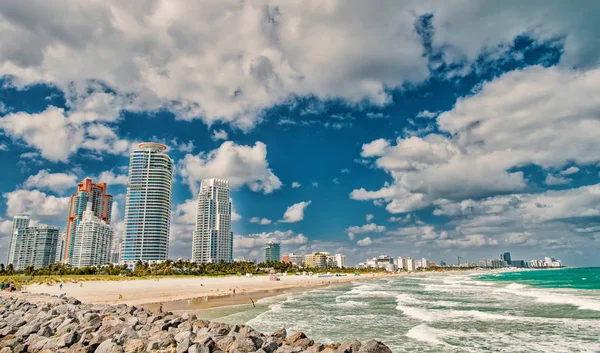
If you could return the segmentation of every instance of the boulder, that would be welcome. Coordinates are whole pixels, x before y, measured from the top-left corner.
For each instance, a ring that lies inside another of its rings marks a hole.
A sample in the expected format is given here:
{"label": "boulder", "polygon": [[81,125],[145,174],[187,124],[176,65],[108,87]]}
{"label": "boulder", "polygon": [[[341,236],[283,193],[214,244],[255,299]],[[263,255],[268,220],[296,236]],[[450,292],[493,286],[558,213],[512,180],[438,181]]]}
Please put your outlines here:
{"label": "boulder", "polygon": [[231,345],[229,350],[225,351],[232,352],[236,352],[245,353],[254,352],[258,348],[255,341],[252,337],[247,336],[245,337],[241,337],[235,340],[232,345]]}
{"label": "boulder", "polygon": [[355,340],[353,341],[348,341],[344,342],[338,347],[337,352],[338,353],[357,353],[361,347],[362,343],[356,340]]}
{"label": "boulder", "polygon": [[392,352],[389,347],[386,346],[386,345],[379,341],[374,340],[370,340],[363,344],[362,345],[359,350],[358,353],[390,353]]}
{"label": "boulder", "polygon": [[297,332],[288,338],[286,341],[288,344],[292,344],[301,339],[304,339],[308,337],[302,332]]}
{"label": "boulder", "polygon": [[124,353],[142,353],[146,352],[146,344],[140,339],[133,339],[124,343],[123,348]]}
{"label": "boulder", "polygon": [[123,353],[123,348],[115,342],[114,342],[110,339],[108,339],[104,341],[95,349],[94,353]]}
{"label": "boulder", "polygon": [[282,328],[276,331],[271,334],[272,337],[276,337],[278,338],[285,339],[287,336],[287,332],[285,328]]}

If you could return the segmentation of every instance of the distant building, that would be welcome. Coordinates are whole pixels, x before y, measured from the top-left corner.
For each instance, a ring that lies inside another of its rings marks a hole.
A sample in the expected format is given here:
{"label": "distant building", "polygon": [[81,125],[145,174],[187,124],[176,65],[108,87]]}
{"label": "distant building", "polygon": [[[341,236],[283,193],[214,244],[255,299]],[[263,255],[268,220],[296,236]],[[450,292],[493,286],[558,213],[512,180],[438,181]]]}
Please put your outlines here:
{"label": "distant building", "polygon": [[316,253],[304,255],[304,262],[305,266],[310,267],[317,268],[326,267],[327,261],[327,257],[329,253],[322,252],[320,253]]}
{"label": "distant building", "polygon": [[140,143],[137,149],[130,154],[129,171],[124,221],[125,227],[121,252],[121,261],[132,267],[138,260],[144,261],[161,262],[168,258],[173,177],[174,175],[174,166],[173,161],[165,152],[167,146],[157,143]]}
{"label": "distant building", "polygon": [[43,225],[42,226],[28,227],[19,231],[14,246],[12,263],[15,270],[22,270],[29,265],[33,265],[36,268],[43,268],[55,263],[59,236],[59,227],[55,227]]}
{"label": "distant building", "polygon": [[10,264],[14,262],[15,248],[15,244],[20,236],[22,236],[26,229],[29,227],[30,219],[28,215],[18,215],[13,217],[12,231],[9,246],[7,264]]}
{"label": "distant building", "polygon": [[346,266],[346,256],[342,254],[336,254],[333,256],[334,260],[334,267],[343,268],[347,267]]}
{"label": "distant building", "polygon": [[290,256],[288,255],[282,255],[281,260],[281,262],[286,263],[290,263]]}
{"label": "distant building", "polygon": [[440,267],[444,267],[448,265],[447,264],[445,261],[440,261]]}
{"label": "distant building", "polygon": [[408,262],[406,257],[398,257],[396,261],[396,265],[398,270],[402,269],[404,270],[408,270]]}
{"label": "distant building", "polygon": [[103,220],[95,216],[92,210],[92,203],[90,200],[77,227],[75,234],[73,257],[71,262],[74,267],[83,267],[103,265],[107,264],[111,262],[110,256],[111,252],[113,233],[109,225]]}
{"label": "distant building", "polygon": [[506,264],[511,265],[511,257],[510,252],[506,252],[502,254],[501,253],[500,259],[506,262]]}
{"label": "distant building", "polygon": [[229,181],[221,179],[211,178],[211,179],[202,179],[198,198],[196,224],[193,235],[192,256],[192,261],[199,263],[215,263],[222,261],[229,263],[233,261],[233,234],[231,231],[231,218],[232,208],[230,194]]}
{"label": "distant building", "polygon": [[416,269],[416,265],[414,259],[413,259],[409,257],[407,258],[406,259],[406,270],[411,271],[417,270]]}
{"label": "distant building", "polygon": [[277,262],[281,261],[280,250],[280,244],[278,243],[272,242],[268,242],[265,248],[265,261],[272,261]]}
{"label": "distant building", "polygon": [[287,255],[289,258],[289,262],[294,265],[299,267],[304,265],[304,257],[305,256],[296,254],[290,253]]}
{"label": "distant building", "polygon": [[92,203],[92,211],[94,215],[109,224],[111,223],[112,200],[112,196],[107,194],[107,184],[102,182],[94,184],[91,178],[86,178],[78,183],[76,193],[71,196],[71,201],[65,238],[61,239],[60,250],[61,257],[60,261],[71,264],[73,259],[73,255],[75,250],[75,234],[78,226],[82,219],[88,203]]}
{"label": "distant building", "polygon": [[490,267],[495,268],[501,268],[506,267],[507,264],[506,261],[497,259],[492,259],[490,262]]}
{"label": "distant building", "polygon": [[511,260],[511,262],[510,266],[517,268],[524,268],[528,267],[526,262],[523,260]]}
{"label": "distant building", "polygon": [[257,262],[257,260],[255,259],[250,259],[243,257],[237,257],[232,261],[237,262],[250,262],[256,264]]}

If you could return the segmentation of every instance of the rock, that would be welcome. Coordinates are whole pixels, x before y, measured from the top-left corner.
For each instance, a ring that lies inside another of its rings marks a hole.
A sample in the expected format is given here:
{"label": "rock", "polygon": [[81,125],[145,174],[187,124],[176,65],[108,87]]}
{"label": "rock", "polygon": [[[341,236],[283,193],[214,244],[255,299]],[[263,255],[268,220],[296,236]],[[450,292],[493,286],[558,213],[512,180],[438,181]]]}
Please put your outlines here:
{"label": "rock", "polygon": [[288,344],[292,344],[301,339],[304,339],[308,337],[302,332],[297,332],[288,338],[286,341]]}
{"label": "rock", "polygon": [[[226,336],[216,341],[216,347],[222,350],[227,352],[226,348],[232,344],[235,340],[236,338],[232,336]],[[215,338],[214,335],[213,338]]]}
{"label": "rock", "polygon": [[356,340],[352,341],[347,341],[342,343],[338,348],[336,352],[339,353],[357,353],[361,347],[362,344],[359,341]]}
{"label": "rock", "polygon": [[188,350],[188,353],[210,353],[211,351],[211,349],[209,347],[197,345],[198,344],[193,344],[195,345],[190,346]]}
{"label": "rock", "polygon": [[302,338],[297,340],[291,345],[294,347],[301,347],[302,349],[303,350],[307,350],[306,349],[314,344],[314,341],[308,338]]}
{"label": "rock", "polygon": [[370,340],[363,344],[360,348],[358,352],[359,353],[390,353],[392,352],[386,345],[381,342],[374,340]]}
{"label": "rock", "polygon": [[224,323],[210,323],[208,327],[213,334],[222,335],[227,335],[230,331],[230,326]]}
{"label": "rock", "polygon": [[170,346],[175,345],[175,341],[173,335],[169,333],[164,331],[161,331],[153,335],[148,338],[149,345],[156,343],[158,348],[167,348]]}
{"label": "rock", "polygon": [[71,332],[67,333],[61,337],[62,341],[62,344],[64,344],[64,347],[69,347],[77,342],[80,338],[80,336],[78,332]]}
{"label": "rock", "polygon": [[118,338],[117,341],[118,344],[123,345],[126,341],[139,338],[138,334],[134,329],[130,327],[127,327],[123,329]]}
{"label": "rock", "polygon": [[146,346],[144,342],[140,339],[133,339],[128,341],[123,345],[123,349],[124,353],[144,353],[146,350]]}
{"label": "rock", "polygon": [[77,343],[73,345],[66,350],[65,353],[89,353],[90,351],[90,347],[82,345],[83,344]]}
{"label": "rock", "polygon": [[309,347],[309,348],[303,351],[306,353],[316,353],[321,352],[325,349],[325,345],[320,343],[316,343]]}
{"label": "rock", "polygon": [[51,328],[47,326],[44,326],[40,328],[40,329],[37,333],[38,335],[46,337],[49,337],[53,336],[53,332]]}
{"label": "rock", "polygon": [[20,337],[21,338],[26,337],[33,333],[38,332],[40,329],[40,324],[38,323],[33,323],[21,326],[15,334],[16,337]]}
{"label": "rock", "polygon": [[235,352],[246,353],[253,352],[258,348],[255,341],[253,337],[245,336],[247,337],[243,337],[236,339],[230,347],[231,348],[225,351],[227,352]]}
{"label": "rock", "polygon": [[12,353],[12,352],[11,348],[7,347],[3,347],[5,348],[0,349],[0,353]]}
{"label": "rock", "polygon": [[272,337],[276,337],[278,338],[285,339],[287,336],[287,332],[285,328],[282,328],[276,331],[271,334]]}
{"label": "rock", "polygon": [[272,353],[276,351],[279,347],[281,344],[281,342],[276,339],[273,338],[268,340],[262,345],[261,349],[267,353]]}
{"label": "rock", "polygon": [[68,304],[75,305],[80,305],[81,303],[80,301],[74,298],[69,298],[67,301]]}
{"label": "rock", "polygon": [[95,349],[94,353],[123,353],[123,348],[116,343],[111,340],[112,339],[108,339],[104,341]]}

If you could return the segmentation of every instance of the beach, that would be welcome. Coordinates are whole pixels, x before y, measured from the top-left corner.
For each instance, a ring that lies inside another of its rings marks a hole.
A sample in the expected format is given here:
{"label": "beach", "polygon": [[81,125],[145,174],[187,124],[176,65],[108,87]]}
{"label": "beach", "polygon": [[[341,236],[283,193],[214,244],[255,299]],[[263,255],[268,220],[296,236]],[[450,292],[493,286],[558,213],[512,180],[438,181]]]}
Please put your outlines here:
{"label": "beach", "polygon": [[254,276],[250,277],[240,276],[208,277],[186,277],[146,279],[115,281],[92,281],[75,283],[65,282],[61,290],[58,282],[52,285],[42,284],[33,284],[25,287],[25,291],[32,293],[56,295],[63,293],[70,297],[74,297],[85,303],[96,304],[110,304],[121,303],[131,305],[137,305],[168,302],[190,299],[201,298],[230,297],[232,300],[223,300],[217,301],[223,306],[235,304],[238,300],[232,294],[242,297],[250,293],[255,293],[254,299],[272,295],[276,295],[286,290],[305,288],[355,281],[389,277],[393,275],[372,274],[358,276],[351,275],[326,277],[310,276],[281,276],[279,281],[271,281],[268,276]]}

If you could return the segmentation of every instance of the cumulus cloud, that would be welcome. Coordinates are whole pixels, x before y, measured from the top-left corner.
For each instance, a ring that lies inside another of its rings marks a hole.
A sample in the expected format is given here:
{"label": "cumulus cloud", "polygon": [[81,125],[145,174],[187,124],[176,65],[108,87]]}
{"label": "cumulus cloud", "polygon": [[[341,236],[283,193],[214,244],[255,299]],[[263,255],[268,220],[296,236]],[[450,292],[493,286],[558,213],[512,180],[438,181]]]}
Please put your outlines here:
{"label": "cumulus cloud", "polygon": [[568,168],[567,169],[562,171],[561,174],[566,175],[571,175],[579,172],[580,170],[579,168],[572,166]]}
{"label": "cumulus cloud", "polygon": [[378,225],[374,223],[370,223],[362,226],[354,226],[350,227],[345,230],[348,233],[358,234],[369,233],[380,233],[386,231],[386,227],[384,226]]}
{"label": "cumulus cloud", "polygon": [[77,184],[77,177],[75,174],[67,173],[52,173],[48,170],[41,170],[36,174],[28,177],[23,184],[23,188],[28,189],[33,189],[48,190],[61,195],[70,189],[75,189]]}
{"label": "cumulus cloud", "polygon": [[238,145],[230,141],[226,141],[219,148],[209,152],[196,155],[188,154],[178,163],[178,171],[188,185],[193,194],[197,194],[200,180],[204,178],[221,178],[229,180],[230,186],[236,188],[246,185],[253,191],[268,194],[281,188],[282,184],[280,180],[269,167],[267,159],[267,146],[261,142],[256,142],[254,146]]}
{"label": "cumulus cloud", "polygon": [[366,221],[367,223],[374,219],[374,214],[366,214]]}
{"label": "cumulus cloud", "polygon": [[233,209],[231,215],[231,221],[233,222],[237,222],[241,220],[242,218],[243,217],[239,214]]}
{"label": "cumulus cloud", "polygon": [[221,129],[222,130],[213,130],[213,134],[212,134],[211,138],[213,141],[226,140],[228,139],[228,135],[226,131]]}
{"label": "cumulus cloud", "polygon": [[559,176],[555,176],[549,173],[546,177],[545,181],[544,181],[546,185],[554,186],[555,185],[563,185],[567,184],[571,182],[571,179]]}
{"label": "cumulus cloud", "polygon": [[110,188],[110,185],[127,185],[128,181],[128,176],[124,174],[115,174],[114,172],[110,171],[105,171],[101,173],[96,177],[95,178],[91,178],[97,182],[105,182]]}
{"label": "cumulus cloud", "polygon": [[[596,138],[600,133],[600,123],[596,117],[600,114],[600,103],[596,100],[586,98],[600,94],[600,68],[583,72],[559,67],[546,68],[535,66],[511,72],[484,84],[475,94],[459,99],[452,110],[440,114],[437,119],[438,129],[448,135],[431,133],[423,137],[399,137],[394,146],[381,138],[363,146],[361,157],[374,157],[376,166],[386,171],[393,179],[392,183],[387,183],[379,190],[369,191],[364,188],[353,190],[351,198],[359,200],[375,200],[387,202],[386,210],[393,213],[408,212],[430,206],[441,200],[461,200],[524,190],[528,183],[523,174],[518,168],[533,164],[548,170],[554,170],[568,163],[585,164],[597,162],[600,158],[594,151]],[[551,175],[549,182],[556,182]]]}
{"label": "cumulus cloud", "polygon": [[67,113],[62,109],[51,106],[41,113],[30,114],[25,112],[12,113],[0,118],[0,127],[7,135],[16,140],[21,140],[29,146],[39,151],[42,157],[54,162],[66,162],[71,155],[81,149],[99,153],[123,154],[130,151],[132,143],[118,137],[115,131],[108,125],[98,122],[90,123],[76,111]]}
{"label": "cumulus cloud", "polygon": [[292,182],[291,187],[293,188],[297,188],[301,187],[301,184],[298,182]]}
{"label": "cumulus cloud", "polygon": [[366,237],[362,239],[357,241],[357,245],[360,246],[368,246],[372,244],[373,242],[370,237]]}
{"label": "cumulus cloud", "polygon": [[284,219],[277,221],[283,223],[294,223],[304,220],[304,214],[305,210],[311,203],[311,201],[303,201],[288,207],[283,216]]}
{"label": "cumulus cloud", "polygon": [[70,202],[70,197],[58,197],[44,193],[38,190],[15,190],[15,191],[4,193],[3,196],[6,202],[6,214],[10,217],[21,214],[28,214],[40,220],[51,220],[55,221],[57,217],[62,217],[66,223]]}
{"label": "cumulus cloud", "polygon": [[272,223],[272,221],[266,218],[252,217],[250,220],[251,223],[256,223],[262,225],[268,225]]}

